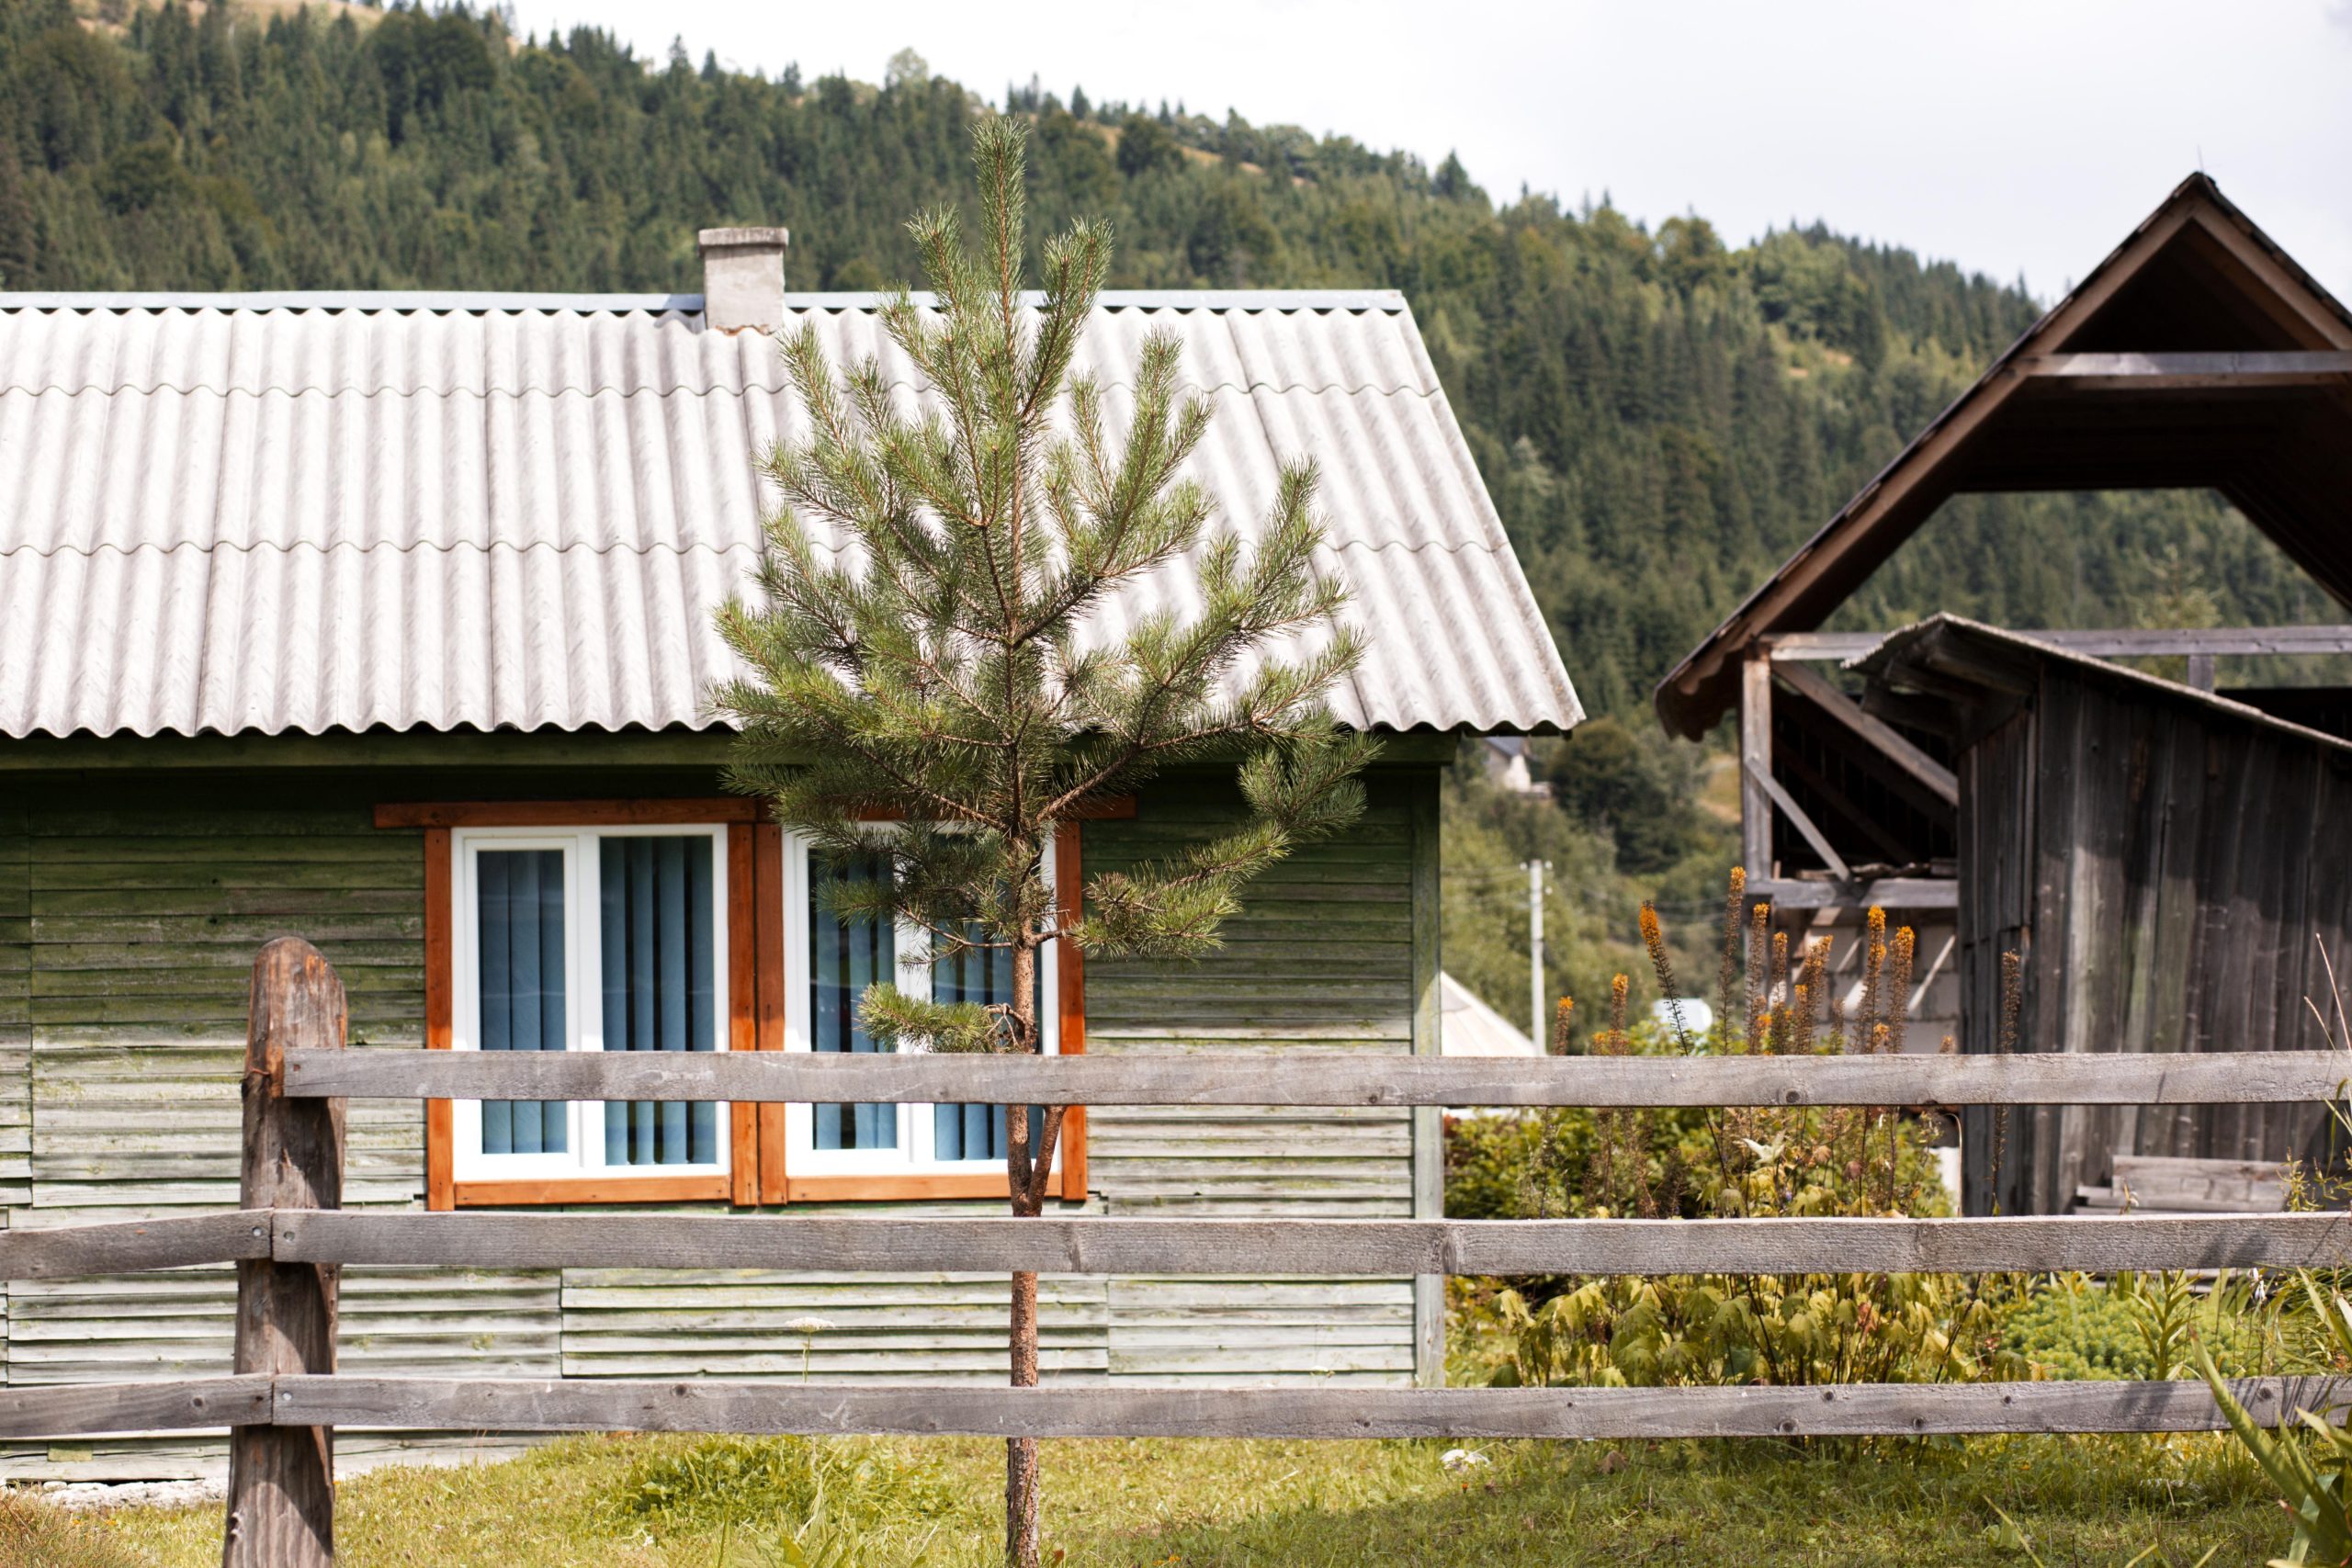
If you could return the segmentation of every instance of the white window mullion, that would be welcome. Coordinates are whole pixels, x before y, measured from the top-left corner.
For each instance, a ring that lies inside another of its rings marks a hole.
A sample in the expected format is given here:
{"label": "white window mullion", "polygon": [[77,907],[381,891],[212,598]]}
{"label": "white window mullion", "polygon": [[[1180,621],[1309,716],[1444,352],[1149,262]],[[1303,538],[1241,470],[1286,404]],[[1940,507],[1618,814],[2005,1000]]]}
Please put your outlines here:
{"label": "white window mullion", "polygon": [[[600,834],[585,830],[573,839],[572,851],[582,867],[572,885],[577,890],[577,905],[572,925],[577,950],[574,971],[578,976],[576,1020],[570,1048],[575,1051],[602,1051],[604,1046],[602,898]],[[572,1111],[578,1162],[583,1170],[604,1171],[605,1167],[605,1101],[574,1101]]]}

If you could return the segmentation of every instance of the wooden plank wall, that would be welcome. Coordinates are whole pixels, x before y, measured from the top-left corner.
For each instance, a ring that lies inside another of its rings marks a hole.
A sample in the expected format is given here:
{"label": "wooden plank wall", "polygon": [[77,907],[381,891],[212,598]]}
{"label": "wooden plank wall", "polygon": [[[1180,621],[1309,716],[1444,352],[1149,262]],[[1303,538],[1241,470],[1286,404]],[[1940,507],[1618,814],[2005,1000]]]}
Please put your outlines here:
{"label": "wooden plank wall", "polygon": [[[259,775],[141,781],[135,786],[17,783],[0,794],[0,1224],[36,1225],[234,1206],[246,973],[261,942],[288,931],[313,940],[345,979],[355,1048],[422,1044],[423,862],[420,835],[372,827],[377,799],[714,793],[708,775],[587,777],[550,781],[314,773],[293,784]],[[345,1283],[346,1365],[399,1373],[779,1377],[827,1381],[1001,1377],[1005,1281],[987,1276],[694,1275],[590,1269],[503,1272],[352,1269]],[[1411,1047],[1411,918],[1406,784],[1376,784],[1373,811],[1346,841],[1311,847],[1265,878],[1220,953],[1198,964],[1099,964],[1090,967],[1090,1050],[1182,1048],[1404,1052]],[[1049,1377],[1241,1382],[1288,1377],[1405,1382],[1413,1371],[1410,1281],[1053,1278],[1044,1281],[1044,1365]],[[1409,1113],[1399,1111],[1098,1111],[1090,1124],[1091,1200],[1070,1212],[1407,1215],[1411,1210]],[[6,1289],[0,1343],[12,1385],[226,1371],[232,1272],[211,1269],[105,1279],[26,1281]],[[416,1104],[359,1100],[351,1109],[348,1206],[422,1207],[422,1114]],[[1230,821],[1231,791],[1186,782],[1129,820],[1088,824],[1085,865],[1096,872],[1175,851]],[[0,1448],[0,1475],[197,1473],[214,1463],[212,1450],[185,1438],[98,1444],[49,1466],[45,1450]],[[811,1317],[833,1325],[811,1336],[786,1325]],[[923,1211],[995,1213],[985,1203]]]}
{"label": "wooden plank wall", "polygon": [[[2021,1045],[2031,1050],[2163,1052],[2309,1050],[2326,1044],[2309,1006],[2327,993],[2318,941],[2324,938],[2346,980],[2352,916],[2352,758],[2189,702],[2128,694],[2056,665],[2045,667],[2033,707],[1971,750],[1963,795],[1963,970],[1970,1050],[1992,1049],[1998,1030],[2000,952],[2027,955]],[[2002,1182],[2004,1212],[2064,1213],[2080,1185],[2106,1181],[2114,1154],[2265,1160],[2326,1156],[2328,1117],[2319,1105],[2046,1108],[2011,1112]]]}
{"label": "wooden plank wall", "polygon": [[[1410,792],[1432,780],[1375,775],[1365,818],[1340,840],[1306,847],[1245,892],[1243,912],[1226,927],[1224,950],[1196,963],[1089,964],[1089,1051],[1410,1054],[1414,1038]],[[1402,1217],[1412,1213],[1411,1116],[1408,1111],[1344,1108],[1111,1107],[1090,1111],[1091,1168],[1104,1213]],[[1414,1368],[1411,1281],[1113,1279],[1108,1282],[1112,1371],[1161,1382],[1312,1374],[1346,1381],[1409,1382]],[[1084,842],[1089,874],[1176,853],[1229,824],[1238,798],[1224,784],[1146,801],[1134,820],[1089,823]]]}

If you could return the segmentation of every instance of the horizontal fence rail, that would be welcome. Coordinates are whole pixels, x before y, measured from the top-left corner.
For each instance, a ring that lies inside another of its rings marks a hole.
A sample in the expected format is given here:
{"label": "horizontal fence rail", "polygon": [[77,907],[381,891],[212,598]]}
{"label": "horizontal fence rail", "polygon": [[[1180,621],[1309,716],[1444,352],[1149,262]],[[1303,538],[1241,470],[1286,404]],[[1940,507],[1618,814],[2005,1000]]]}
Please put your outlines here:
{"label": "horizontal fence rail", "polygon": [[919,1271],[1307,1276],[1983,1273],[2352,1267],[2352,1216],[2341,1213],[2141,1217],[2025,1216],[1973,1219],[1814,1218],[1541,1221],[702,1215],[607,1213],[426,1213],[295,1210],[252,1212],[0,1233],[0,1279],[37,1279],[255,1259],[322,1265],[509,1269],[731,1269],[841,1273]]}
{"label": "horizontal fence rail", "polygon": [[1278,1059],[1231,1054],[1040,1056],[865,1053],[495,1052],[373,1049],[288,1051],[284,1091],[290,1098],[691,1100],[818,1103],[973,1102],[1091,1105],[1724,1107],[1728,1106],[2260,1103],[2336,1100],[2352,1085],[2352,1054],[2327,1051],[2233,1054],[2085,1054],[1484,1058],[1290,1055]]}
{"label": "horizontal fence rail", "polygon": [[[345,1048],[341,981],[310,944],[282,937],[256,958],[244,1081],[240,1210],[0,1232],[0,1279],[51,1279],[235,1263],[240,1282],[231,1376],[0,1390],[0,1438],[230,1429],[225,1568],[332,1568],[334,1428],[468,1432],[640,1431],[1056,1437],[1634,1438],[2199,1431],[2227,1425],[2204,1382],[1847,1384],[1771,1387],[1442,1389],[1390,1387],[1167,1388],[1103,1382],[1039,1387],[832,1385],[707,1380],[379,1378],[334,1374],[337,1284],[345,1267],[701,1269],[809,1273],[1348,1276],[1984,1273],[2352,1267],[2352,1216],[2346,1213],[1510,1221],[745,1214],[351,1212],[341,1209],[345,1099],[1245,1106],[1688,1107],[2236,1104],[2345,1100],[2352,1067],[2347,1053],[1454,1058],[1363,1055],[984,1056],[911,1054],[469,1052]],[[2259,1377],[2233,1386],[2258,1423],[2281,1427],[2307,1409],[2339,1421],[2352,1406],[2352,1380]]]}
{"label": "horizontal fence rail", "polygon": [[[1859,1384],[1759,1387],[1470,1389],[1324,1388],[1171,1389],[1095,1384],[1035,1387],[808,1385],[728,1381],[385,1378],[339,1374],[236,1377],[0,1391],[0,1438],[247,1426],[479,1432],[616,1431],[1069,1438],[1657,1438],[2206,1431],[2227,1425],[2203,1382]],[[2231,1390],[2258,1424],[2283,1427],[2306,1409],[2342,1422],[2352,1385],[2315,1377],[2233,1380]]]}

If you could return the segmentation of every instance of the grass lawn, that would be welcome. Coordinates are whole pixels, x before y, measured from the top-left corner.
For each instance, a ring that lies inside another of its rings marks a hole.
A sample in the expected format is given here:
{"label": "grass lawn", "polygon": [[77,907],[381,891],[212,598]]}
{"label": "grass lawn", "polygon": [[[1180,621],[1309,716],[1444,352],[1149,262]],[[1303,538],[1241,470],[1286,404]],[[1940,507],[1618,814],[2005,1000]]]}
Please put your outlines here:
{"label": "grass lawn", "polygon": [[[1489,1464],[1449,1474],[1438,1442],[1057,1441],[1046,1447],[1047,1560],[1075,1565],[1279,1565],[1467,1563],[1509,1568],[1578,1564],[2075,1564],[2169,1563],[2260,1564],[2285,1547],[2285,1518],[2248,1463],[2223,1438],[2203,1437],[1905,1442],[1804,1450],[1776,1445],[1487,1444]],[[761,1568],[777,1518],[797,1524],[808,1506],[811,1451],[796,1440],[624,1438],[567,1439],[515,1461],[456,1469],[381,1471],[349,1481],[339,1495],[339,1561],[349,1567],[708,1568],[718,1562],[724,1514],[751,1511],[732,1530],[727,1563]],[[929,1568],[978,1568],[994,1563],[1001,1449],[989,1441],[829,1439],[817,1446],[830,1514],[867,1547],[862,1564],[905,1564],[927,1538]],[[0,1528],[0,1563],[206,1565],[219,1562],[218,1508],[123,1511],[85,1528],[87,1551],[56,1539],[12,1549]]]}

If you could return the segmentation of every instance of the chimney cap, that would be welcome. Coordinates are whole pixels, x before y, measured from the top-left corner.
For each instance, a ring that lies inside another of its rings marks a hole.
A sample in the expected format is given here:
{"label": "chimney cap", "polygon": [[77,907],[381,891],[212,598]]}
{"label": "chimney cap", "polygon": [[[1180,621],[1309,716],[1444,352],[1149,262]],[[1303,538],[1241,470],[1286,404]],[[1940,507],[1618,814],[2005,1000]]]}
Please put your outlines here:
{"label": "chimney cap", "polygon": [[788,231],[782,227],[722,227],[698,231],[698,245],[700,250],[751,248],[781,250],[788,246]]}

